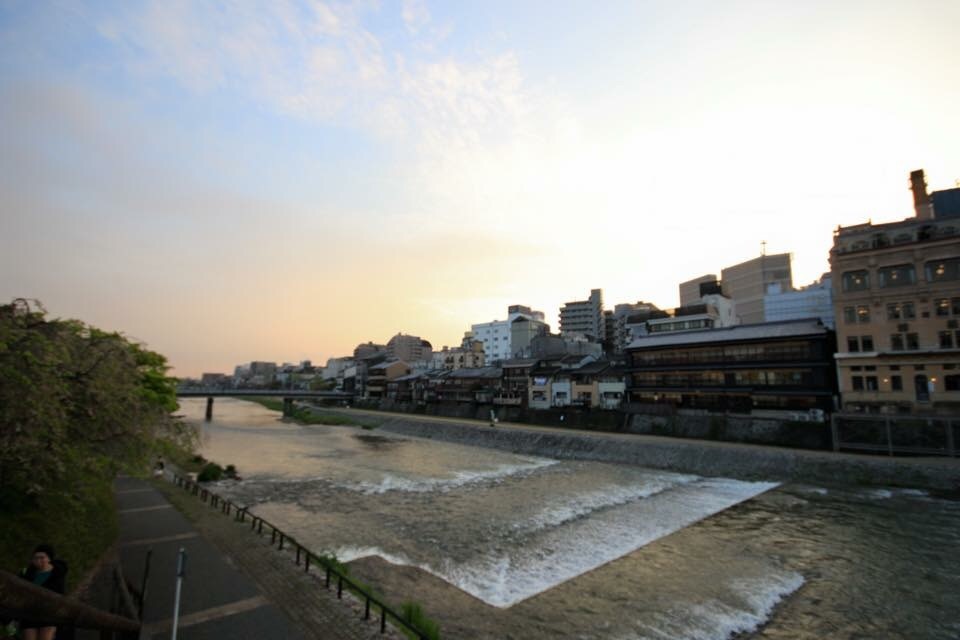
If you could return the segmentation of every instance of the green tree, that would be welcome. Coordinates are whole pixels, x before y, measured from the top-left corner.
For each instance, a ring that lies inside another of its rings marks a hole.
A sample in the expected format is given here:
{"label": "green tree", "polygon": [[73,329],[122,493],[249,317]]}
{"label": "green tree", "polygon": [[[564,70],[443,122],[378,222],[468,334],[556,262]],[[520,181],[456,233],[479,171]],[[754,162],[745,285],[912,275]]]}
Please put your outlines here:
{"label": "green tree", "polygon": [[75,504],[82,518],[83,512],[79,505],[96,494],[100,503],[109,503],[109,483],[120,469],[132,472],[141,471],[158,451],[194,447],[195,430],[172,417],[176,407],[176,380],[168,376],[166,358],[114,332],[106,332],[75,320],[50,319],[39,302],[17,299],[0,307],[0,524],[9,533],[11,519],[31,514],[47,502],[69,512]]}

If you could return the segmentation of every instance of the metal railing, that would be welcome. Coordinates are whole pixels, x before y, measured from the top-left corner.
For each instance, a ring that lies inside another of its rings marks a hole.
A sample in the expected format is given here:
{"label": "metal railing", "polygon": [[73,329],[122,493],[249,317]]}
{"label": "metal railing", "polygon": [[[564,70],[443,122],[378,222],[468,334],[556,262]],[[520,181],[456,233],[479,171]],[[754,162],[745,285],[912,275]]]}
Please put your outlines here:
{"label": "metal railing", "polygon": [[297,566],[303,565],[305,574],[310,572],[311,561],[325,570],[325,587],[330,590],[332,581],[336,581],[337,597],[341,599],[345,587],[365,601],[364,619],[369,620],[371,616],[371,608],[376,607],[380,612],[380,632],[385,633],[388,618],[420,640],[429,640],[429,636],[368,591],[366,587],[352,580],[335,566],[329,559],[309,550],[287,533],[265,519],[249,511],[249,507],[240,506],[201,486],[197,482],[174,473],[172,475],[174,484],[199,498],[213,508],[218,508],[226,515],[232,515],[237,522],[245,523],[249,515],[250,529],[262,537],[266,526],[271,536],[271,545],[277,545],[277,549],[282,551],[285,546],[295,549],[295,562]]}
{"label": "metal railing", "polygon": [[831,427],[834,451],[855,450],[885,453],[891,456],[898,454],[917,455],[936,455],[956,457],[960,438],[960,419],[956,417],[860,414],[846,414],[836,413],[831,416]]}

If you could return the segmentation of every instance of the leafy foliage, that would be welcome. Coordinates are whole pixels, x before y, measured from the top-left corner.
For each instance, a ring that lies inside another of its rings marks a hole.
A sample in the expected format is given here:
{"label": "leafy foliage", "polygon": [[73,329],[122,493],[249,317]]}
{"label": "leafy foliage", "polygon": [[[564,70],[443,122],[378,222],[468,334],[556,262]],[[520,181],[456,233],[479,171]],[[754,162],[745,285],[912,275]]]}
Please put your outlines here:
{"label": "leafy foliage", "polygon": [[[153,454],[192,448],[196,441],[195,429],[176,420],[170,413],[177,408],[175,379],[168,376],[165,358],[115,332],[102,331],[76,320],[48,319],[46,312],[38,302],[17,299],[0,307],[0,513],[7,518],[24,518],[46,504],[68,502],[81,510],[93,486],[107,486],[119,469],[137,473],[146,469]],[[69,530],[71,525],[54,516],[61,530]]]}

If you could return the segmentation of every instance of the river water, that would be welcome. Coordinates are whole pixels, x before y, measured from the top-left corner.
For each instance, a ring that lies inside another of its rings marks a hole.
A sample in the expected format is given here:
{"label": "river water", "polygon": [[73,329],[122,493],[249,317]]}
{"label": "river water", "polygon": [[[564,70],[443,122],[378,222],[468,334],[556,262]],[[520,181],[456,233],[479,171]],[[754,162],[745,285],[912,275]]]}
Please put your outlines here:
{"label": "river water", "polygon": [[312,550],[332,552],[351,565],[355,575],[378,585],[388,595],[421,600],[449,638],[576,638],[724,640],[728,638],[960,638],[960,501],[919,491],[848,486],[803,486],[705,477],[614,464],[535,457],[347,427],[290,424],[279,420],[279,414],[248,402],[218,398],[212,423],[202,423],[203,400],[182,400],[181,410],[189,420],[202,425],[203,453],[212,460],[237,467],[244,481],[222,483],[215,489],[285,529]]}

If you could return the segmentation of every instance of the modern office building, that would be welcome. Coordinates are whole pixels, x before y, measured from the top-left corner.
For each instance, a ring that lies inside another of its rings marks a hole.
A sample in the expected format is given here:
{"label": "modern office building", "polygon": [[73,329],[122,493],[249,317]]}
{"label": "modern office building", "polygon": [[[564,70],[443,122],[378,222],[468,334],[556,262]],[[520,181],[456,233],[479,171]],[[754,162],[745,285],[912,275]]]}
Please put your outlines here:
{"label": "modern office building", "polygon": [[770,285],[777,284],[782,292],[793,291],[791,263],[791,255],[787,253],[771,255],[762,255],[751,260],[721,269],[721,284],[724,294],[733,300],[741,323],[748,324],[764,322],[764,298]]}
{"label": "modern office building", "polygon": [[838,347],[836,362],[844,409],[851,411],[903,413],[956,413],[960,408],[960,219],[937,209],[926,189],[922,170],[911,174],[915,215],[898,222],[837,227],[830,256]]}
{"label": "modern office building", "polygon": [[561,307],[559,315],[560,331],[562,335],[577,333],[585,336],[592,341],[599,342],[603,341],[606,332],[603,315],[603,304],[602,289],[592,289],[587,300],[567,302]]}
{"label": "modern office building", "polygon": [[[508,315],[506,320],[496,320],[485,323],[473,324],[471,328],[473,339],[482,342],[486,364],[491,364],[512,358],[529,346],[529,342],[532,337],[544,333],[549,333],[549,326],[544,321],[544,314],[539,311],[535,311],[524,305],[510,305],[508,309]],[[514,343],[514,322],[518,322],[516,334],[517,344]]]}
{"label": "modern office building", "polygon": [[809,318],[819,318],[827,328],[835,329],[832,292],[832,283],[830,274],[826,273],[817,282],[793,291],[781,291],[779,285],[774,284],[769,287],[764,299],[764,313],[766,321],[778,321]]}

